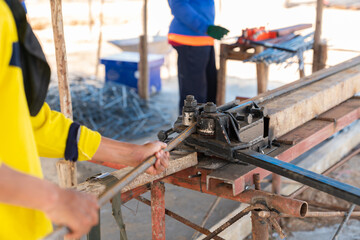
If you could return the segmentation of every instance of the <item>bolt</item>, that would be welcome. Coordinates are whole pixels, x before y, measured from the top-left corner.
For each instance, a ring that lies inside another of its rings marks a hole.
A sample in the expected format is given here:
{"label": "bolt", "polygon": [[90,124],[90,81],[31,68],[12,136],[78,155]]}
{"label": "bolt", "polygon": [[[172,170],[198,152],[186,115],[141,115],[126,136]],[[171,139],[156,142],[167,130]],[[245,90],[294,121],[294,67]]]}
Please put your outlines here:
{"label": "bolt", "polygon": [[253,173],[253,181],[255,186],[255,190],[259,190],[261,189],[260,182],[260,175],[259,173],[255,173],[254,175]]}
{"label": "bolt", "polygon": [[245,122],[249,124],[251,124],[253,122],[253,118],[252,114],[246,114],[245,117]]}
{"label": "bolt", "polygon": [[269,218],[271,214],[269,213],[271,212],[265,211],[259,211],[258,214],[259,217],[264,218]]}
{"label": "bolt", "polygon": [[159,131],[158,135],[157,135],[159,140],[164,142],[168,137],[170,134],[174,133],[174,130],[172,129],[170,129],[166,131],[162,130]]}
{"label": "bolt", "polygon": [[185,100],[184,101],[184,106],[187,107],[196,107],[197,103],[197,102],[193,95],[187,95]]}
{"label": "bolt", "polygon": [[202,177],[200,176],[202,175],[200,171],[198,172],[194,175],[190,175],[187,177],[191,179],[192,178],[198,177]]}
{"label": "bolt", "polygon": [[212,102],[207,102],[205,106],[204,107],[204,111],[207,113],[215,113],[216,111],[216,105]]}

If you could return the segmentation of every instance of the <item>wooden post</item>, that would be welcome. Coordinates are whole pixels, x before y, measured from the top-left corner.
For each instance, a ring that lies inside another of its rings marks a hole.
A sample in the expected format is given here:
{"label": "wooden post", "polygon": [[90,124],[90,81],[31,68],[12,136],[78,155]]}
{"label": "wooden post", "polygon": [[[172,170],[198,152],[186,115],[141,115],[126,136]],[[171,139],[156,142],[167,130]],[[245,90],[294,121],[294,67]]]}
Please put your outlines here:
{"label": "wooden post", "polygon": [[281,194],[281,189],[282,185],[281,176],[277,174],[273,173],[272,176],[272,192],[276,194]]}
{"label": "wooden post", "polygon": [[299,69],[299,77],[301,78],[305,77],[305,73],[304,69]]}
{"label": "wooden post", "polygon": [[92,8],[92,0],[88,0],[89,12],[89,29],[91,33],[92,30],[93,23]]}
{"label": "wooden post", "polygon": [[[299,75],[300,79],[304,77],[305,77],[305,65],[304,63],[303,52],[300,59],[300,56],[298,56],[299,60],[298,58],[299,62],[298,60],[299,68]],[[301,68],[302,66],[302,70]]]}
{"label": "wooden post", "polygon": [[316,11],[316,22],[314,38],[313,51],[313,66],[312,71],[314,72],[319,70],[321,68],[319,68],[321,56],[319,53],[320,49],[321,33],[322,29],[322,25],[323,5],[323,0],[317,0]]}
{"label": "wooden post", "polygon": [[[61,0],[51,0],[51,9],[53,32],[55,45],[57,68],[58,82],[59,88],[60,104],[62,113],[68,118],[72,119],[72,110],[71,97],[69,89],[67,64],[63,25],[62,9]],[[72,187],[77,184],[76,171],[76,163],[69,161],[61,160],[56,163],[58,173],[59,181],[59,185],[62,187]]]}
{"label": "wooden post", "polygon": [[98,75],[98,72],[100,61],[101,50],[102,36],[103,17],[103,10],[104,0],[101,0],[100,14],[99,17],[100,24],[99,29],[98,48],[97,49],[96,62],[95,77],[99,76]]}
{"label": "wooden post", "polygon": [[328,48],[327,43],[328,42],[324,39],[322,39],[318,47],[318,67],[317,71],[322,69],[326,67],[327,55]]}
{"label": "wooden post", "polygon": [[[256,63],[257,81],[257,93],[259,94],[263,93],[267,91],[268,80],[269,72],[269,66],[264,63]],[[260,46],[256,46],[255,49],[255,53],[257,54],[263,51],[264,49],[264,47]]]}
{"label": "wooden post", "polygon": [[228,53],[228,49],[226,44],[221,44],[220,47],[220,57],[218,74],[217,85],[217,89],[216,104],[219,106],[224,104],[225,103],[226,89],[226,73],[227,69],[226,68],[226,64]]}
{"label": "wooden post", "polygon": [[152,225],[152,239],[155,240],[164,240],[166,239],[165,228],[165,188],[164,183],[160,182],[156,182],[151,185],[151,203]]}
{"label": "wooden post", "polygon": [[269,238],[269,225],[267,220],[259,216],[259,212],[257,211],[251,211],[252,232],[252,239],[255,240],[268,240]]}
{"label": "wooden post", "polygon": [[138,82],[138,92],[140,97],[147,100],[149,99],[149,79],[148,60],[148,56],[147,35],[147,0],[144,0],[143,13],[143,34],[140,38],[139,54],[140,54],[139,70],[140,74]]}

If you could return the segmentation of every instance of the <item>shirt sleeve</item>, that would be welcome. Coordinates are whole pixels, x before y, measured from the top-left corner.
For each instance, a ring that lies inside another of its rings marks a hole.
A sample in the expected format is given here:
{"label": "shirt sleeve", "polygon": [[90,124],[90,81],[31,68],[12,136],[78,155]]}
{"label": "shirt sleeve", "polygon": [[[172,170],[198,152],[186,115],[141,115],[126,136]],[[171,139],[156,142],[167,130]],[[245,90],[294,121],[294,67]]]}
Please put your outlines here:
{"label": "shirt sleeve", "polygon": [[[38,151],[41,157],[58,158],[64,158],[67,140],[70,127],[73,121],[65,117],[62,113],[51,110],[47,103],[44,104],[37,116],[31,117],[31,121]],[[78,160],[90,160],[97,150],[100,144],[101,136],[98,132],[93,131],[84,126],[80,126],[80,135],[78,143]]]}
{"label": "shirt sleeve", "polygon": [[12,53],[12,39],[9,37],[7,37],[11,31],[10,28],[9,24],[7,21],[5,8],[6,7],[1,5],[6,5],[5,1],[4,3],[1,3],[0,8],[0,48],[1,52],[0,57],[0,87],[5,81],[5,77],[6,69],[8,68]]}
{"label": "shirt sleeve", "polygon": [[[0,29],[0,48],[1,52],[0,57],[0,90],[5,81],[6,81],[5,77],[6,69],[8,68],[12,53],[12,42],[9,36],[10,31],[10,27],[8,21],[7,23],[5,2],[4,3],[0,3],[0,17]],[[2,164],[2,160],[1,151],[0,154],[0,167]]]}
{"label": "shirt sleeve", "polygon": [[205,18],[202,16],[189,4],[190,0],[169,0],[169,5],[171,9],[172,13],[176,19],[185,25],[192,30],[199,33],[204,34],[207,32],[207,29],[209,25]]}

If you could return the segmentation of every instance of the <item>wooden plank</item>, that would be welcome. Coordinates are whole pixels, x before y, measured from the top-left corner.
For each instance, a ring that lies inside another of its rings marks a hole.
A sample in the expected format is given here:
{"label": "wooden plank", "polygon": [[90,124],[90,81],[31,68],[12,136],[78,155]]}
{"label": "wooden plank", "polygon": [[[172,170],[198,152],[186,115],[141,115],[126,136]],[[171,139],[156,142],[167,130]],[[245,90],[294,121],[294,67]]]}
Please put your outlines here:
{"label": "wooden plank", "polygon": [[[185,154],[172,154],[171,159],[169,166],[163,173],[156,175],[151,175],[144,173],[138,177],[121,191],[123,193],[131,190],[135,188],[146,184],[165,177],[181,170],[194,166],[198,163],[197,158],[197,153],[190,153]],[[105,191],[134,168],[131,167],[127,167],[109,174],[112,176],[101,179],[96,178],[90,179],[82,183],[77,186],[77,190],[94,194],[94,195],[99,196],[105,192]]]}
{"label": "wooden plank", "polygon": [[353,98],[341,104],[319,116],[318,118],[310,121],[277,139],[281,143],[293,145],[287,147],[285,146],[271,153],[271,155],[283,161],[289,162],[320,143],[345,127],[356,121],[356,120],[360,118],[360,99]]}
{"label": "wooden plank", "polygon": [[278,33],[278,36],[283,36],[294,33],[294,32],[306,29],[312,27],[312,24],[297,24],[299,25],[295,25],[283,28],[271,30],[269,31],[273,32],[273,31]]}
{"label": "wooden plank", "polygon": [[248,59],[254,55],[253,53],[249,53],[244,51],[236,51],[232,50],[228,53],[227,60],[238,60],[242,61]]}
{"label": "wooden plank", "polygon": [[[60,102],[61,112],[68,118],[72,119],[72,108],[71,97],[69,89],[67,64],[66,49],[64,37],[63,21],[61,0],[51,0],[51,10],[53,33],[55,45],[55,51],[57,67],[57,72],[59,91]],[[76,186],[77,182],[76,171],[76,166],[75,162],[67,161],[63,160],[59,160],[56,164],[59,180],[59,185],[62,187],[71,187]]]}
{"label": "wooden plank", "polygon": [[360,65],[359,65],[333,75],[292,92],[274,99],[270,101],[259,104],[261,107],[265,107],[267,110],[267,115],[270,119],[269,124],[269,134],[271,139],[277,138],[289,132],[299,126],[350,98],[358,92],[360,92]]}
{"label": "wooden plank", "polygon": [[347,101],[324,113],[320,115],[317,119],[326,121],[330,121],[335,123],[335,132],[336,132],[342,129],[346,126],[353,122],[353,119],[359,119],[360,117],[360,99],[358,98],[352,98]]}
{"label": "wooden plank", "polygon": [[326,7],[336,8],[340,9],[344,9],[359,10],[360,8],[360,2],[357,0],[331,0],[327,1]]}

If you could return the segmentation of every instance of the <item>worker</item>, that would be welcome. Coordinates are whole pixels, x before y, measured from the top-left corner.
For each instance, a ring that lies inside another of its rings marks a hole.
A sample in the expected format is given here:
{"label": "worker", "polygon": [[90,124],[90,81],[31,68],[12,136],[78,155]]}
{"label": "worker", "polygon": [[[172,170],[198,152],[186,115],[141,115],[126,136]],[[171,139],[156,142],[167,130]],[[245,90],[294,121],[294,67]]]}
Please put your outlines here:
{"label": "worker", "polygon": [[168,37],[168,41],[176,50],[178,54],[178,75],[180,95],[179,108],[179,112],[181,113],[184,101],[187,95],[194,95],[195,99],[201,103],[212,102],[216,103],[217,79],[217,73],[215,61],[214,44],[214,39],[220,39],[230,31],[220,26],[214,25],[215,11],[214,0],[168,0],[171,11],[174,17],[170,25]]}
{"label": "worker", "polygon": [[95,196],[89,194],[61,188],[57,185],[43,179],[39,156],[55,158],[65,158],[74,161],[79,161],[92,159],[96,161],[107,161],[132,166],[136,166],[149,156],[156,154],[157,162],[147,172],[151,174],[156,174],[161,172],[167,167],[169,159],[169,153],[162,151],[167,145],[157,141],[141,145],[120,142],[102,137],[97,133],[66,118],[60,113],[51,110],[48,105],[44,102],[50,78],[50,69],[39,44],[26,20],[25,12],[19,0],[0,0],[0,130],[1,134],[0,143],[0,240],[25,240],[39,239],[52,232],[52,223],[69,226],[71,232],[67,237],[78,238],[87,233],[98,221],[98,211],[99,207]]}

